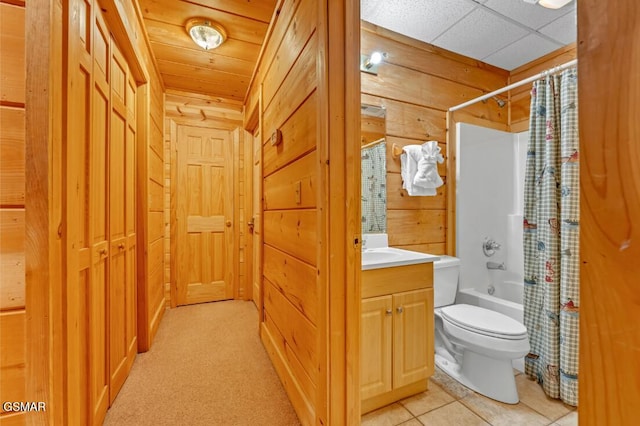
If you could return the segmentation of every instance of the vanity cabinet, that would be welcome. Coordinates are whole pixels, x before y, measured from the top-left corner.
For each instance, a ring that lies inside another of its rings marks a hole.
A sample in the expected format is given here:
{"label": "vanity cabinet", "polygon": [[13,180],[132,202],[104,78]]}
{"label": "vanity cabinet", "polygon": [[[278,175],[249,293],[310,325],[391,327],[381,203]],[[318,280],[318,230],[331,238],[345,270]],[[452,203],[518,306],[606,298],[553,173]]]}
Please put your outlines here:
{"label": "vanity cabinet", "polygon": [[433,263],[420,264],[363,271],[362,281],[361,340],[361,396],[363,413],[370,411],[427,389],[427,380],[434,372],[434,351],[433,340],[434,328],[433,305]]}

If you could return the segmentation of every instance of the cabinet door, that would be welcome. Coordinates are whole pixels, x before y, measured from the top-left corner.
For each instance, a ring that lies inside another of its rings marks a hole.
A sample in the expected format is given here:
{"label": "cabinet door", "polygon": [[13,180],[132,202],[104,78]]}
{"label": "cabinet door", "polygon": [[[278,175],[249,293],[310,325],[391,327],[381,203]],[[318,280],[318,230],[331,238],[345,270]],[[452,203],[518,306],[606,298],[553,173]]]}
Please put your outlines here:
{"label": "cabinet door", "polygon": [[392,386],[391,366],[392,360],[392,296],[382,296],[362,300],[361,323],[361,400],[366,399],[391,390]]}
{"label": "cabinet door", "polygon": [[393,383],[395,389],[427,378],[433,373],[433,359],[434,355],[433,338],[434,329],[433,292],[431,288],[393,294],[394,315],[393,328],[394,335],[393,350]]}

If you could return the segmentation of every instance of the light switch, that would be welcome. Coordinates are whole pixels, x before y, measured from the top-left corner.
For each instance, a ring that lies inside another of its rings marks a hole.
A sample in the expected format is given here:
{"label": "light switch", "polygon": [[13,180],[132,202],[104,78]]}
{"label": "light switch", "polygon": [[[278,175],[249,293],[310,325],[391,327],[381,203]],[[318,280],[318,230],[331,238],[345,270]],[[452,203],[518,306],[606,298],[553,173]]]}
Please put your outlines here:
{"label": "light switch", "polygon": [[282,141],[282,132],[278,129],[276,129],[272,134],[270,140],[270,142],[272,146],[276,146],[280,144]]}
{"label": "light switch", "polygon": [[296,204],[301,204],[301,181],[297,181],[294,185],[295,191],[295,200]]}

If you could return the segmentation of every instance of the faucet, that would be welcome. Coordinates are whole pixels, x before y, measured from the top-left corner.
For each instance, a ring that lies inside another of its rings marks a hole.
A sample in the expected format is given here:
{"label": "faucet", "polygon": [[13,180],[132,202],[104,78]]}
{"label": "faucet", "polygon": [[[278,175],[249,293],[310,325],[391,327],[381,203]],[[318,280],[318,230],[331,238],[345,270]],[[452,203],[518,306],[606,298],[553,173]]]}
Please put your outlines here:
{"label": "faucet", "polygon": [[493,262],[490,261],[486,263],[487,269],[492,270],[506,270],[506,267],[504,262],[501,263]]}
{"label": "faucet", "polygon": [[494,255],[495,251],[500,249],[501,245],[491,238],[487,237],[486,237],[483,242],[483,246],[482,246],[484,254],[488,257]]}

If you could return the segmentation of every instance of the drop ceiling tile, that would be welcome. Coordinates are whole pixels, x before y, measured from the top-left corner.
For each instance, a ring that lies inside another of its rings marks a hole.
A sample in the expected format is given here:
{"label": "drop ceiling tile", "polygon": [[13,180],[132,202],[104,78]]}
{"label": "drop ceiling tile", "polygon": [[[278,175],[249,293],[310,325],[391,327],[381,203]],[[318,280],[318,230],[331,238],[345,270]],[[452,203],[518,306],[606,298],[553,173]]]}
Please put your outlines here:
{"label": "drop ceiling tile", "polygon": [[440,0],[361,0],[361,18],[374,24],[425,42],[429,43],[452,25],[474,9],[477,6],[467,0],[448,0],[444,2]]}
{"label": "drop ceiling tile", "polygon": [[556,44],[534,34],[531,34],[482,59],[485,62],[490,64],[507,70],[511,70],[536,59],[561,47],[561,44]]}
{"label": "drop ceiling tile", "polygon": [[571,9],[575,9],[575,2],[572,2],[559,9],[549,9],[535,4],[531,4],[521,0],[488,0],[485,4],[487,7],[520,23],[532,29],[538,29],[543,26],[548,24],[566,13]]}
{"label": "drop ceiling tile", "polygon": [[539,32],[548,36],[564,44],[569,44],[576,41],[577,35],[576,13],[574,8],[574,10],[568,13],[540,29]]}
{"label": "drop ceiling tile", "polygon": [[528,31],[511,23],[499,18],[490,12],[482,9],[476,9],[436,39],[433,44],[451,51],[480,60],[485,57],[525,36]]}

